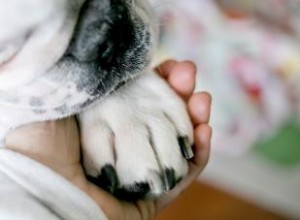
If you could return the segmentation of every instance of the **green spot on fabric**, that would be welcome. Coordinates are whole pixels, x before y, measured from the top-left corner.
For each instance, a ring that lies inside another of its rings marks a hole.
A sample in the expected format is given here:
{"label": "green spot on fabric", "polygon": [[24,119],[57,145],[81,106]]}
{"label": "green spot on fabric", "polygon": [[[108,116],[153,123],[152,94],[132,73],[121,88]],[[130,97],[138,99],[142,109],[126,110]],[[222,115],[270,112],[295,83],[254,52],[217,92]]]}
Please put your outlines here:
{"label": "green spot on fabric", "polygon": [[255,148],[255,152],[261,155],[267,159],[272,161],[277,164],[288,168],[300,164],[300,126],[293,122],[288,122],[273,136],[266,140],[259,142]]}

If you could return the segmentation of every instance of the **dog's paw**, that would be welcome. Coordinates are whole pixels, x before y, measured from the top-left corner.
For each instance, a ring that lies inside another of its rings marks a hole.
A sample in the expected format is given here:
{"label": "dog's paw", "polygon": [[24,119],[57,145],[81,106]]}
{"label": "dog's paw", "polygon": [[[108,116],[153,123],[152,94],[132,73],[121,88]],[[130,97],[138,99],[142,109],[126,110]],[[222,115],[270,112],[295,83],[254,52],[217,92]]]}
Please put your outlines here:
{"label": "dog's paw", "polygon": [[134,200],[149,197],[155,197],[173,188],[188,172],[188,168],[187,159],[191,158],[193,154],[191,147],[193,142],[193,130],[191,122],[187,113],[185,104],[166,83],[166,82],[154,73],[150,73],[143,76],[136,81],[122,88],[92,108],[89,109],[79,116],[82,136],[82,148],[84,165],[88,178],[94,183],[120,198],[128,200]]}

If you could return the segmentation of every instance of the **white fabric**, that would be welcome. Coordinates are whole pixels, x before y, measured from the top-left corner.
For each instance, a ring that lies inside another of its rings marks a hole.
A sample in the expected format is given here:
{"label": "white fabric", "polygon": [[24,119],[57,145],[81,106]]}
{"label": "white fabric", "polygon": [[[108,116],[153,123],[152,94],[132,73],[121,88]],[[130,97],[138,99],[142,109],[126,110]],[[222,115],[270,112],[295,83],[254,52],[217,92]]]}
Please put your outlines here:
{"label": "white fabric", "polygon": [[107,219],[101,210],[91,198],[78,188],[48,168],[22,155],[6,149],[0,149],[0,220],[86,220],[105,220]]}

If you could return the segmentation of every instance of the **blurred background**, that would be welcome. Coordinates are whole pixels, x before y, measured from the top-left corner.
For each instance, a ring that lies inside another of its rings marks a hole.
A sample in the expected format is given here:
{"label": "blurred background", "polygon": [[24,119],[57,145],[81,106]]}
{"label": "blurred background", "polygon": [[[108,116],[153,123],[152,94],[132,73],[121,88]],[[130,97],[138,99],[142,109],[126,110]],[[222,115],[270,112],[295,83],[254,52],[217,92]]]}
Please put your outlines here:
{"label": "blurred background", "polygon": [[180,60],[193,60],[198,66],[197,91],[209,91],[213,97],[213,103],[211,123],[214,130],[211,159],[205,171],[199,179],[199,184],[195,184],[183,195],[183,199],[167,210],[159,219],[296,219],[300,219],[300,30],[300,0],[151,0],[158,18],[157,23],[161,32],[156,63],[171,57]]}

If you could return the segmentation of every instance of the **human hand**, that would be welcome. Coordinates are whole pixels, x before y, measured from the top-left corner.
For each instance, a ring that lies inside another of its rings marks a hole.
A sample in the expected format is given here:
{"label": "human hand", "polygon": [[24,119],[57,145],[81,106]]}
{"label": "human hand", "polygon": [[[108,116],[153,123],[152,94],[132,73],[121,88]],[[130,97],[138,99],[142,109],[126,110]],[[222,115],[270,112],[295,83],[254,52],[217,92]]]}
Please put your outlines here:
{"label": "human hand", "polygon": [[151,219],[163,208],[177,197],[199,174],[208,162],[211,134],[211,129],[208,124],[210,111],[211,99],[208,93],[202,93],[192,94],[194,89],[196,68],[191,62],[182,62],[168,61],[158,66],[157,71],[186,102],[194,126],[195,142],[194,152],[195,156],[189,163],[189,175],[185,178],[170,192],[155,200],[141,201],[130,203],[118,200],[106,192],[100,189],[86,180],[80,161],[80,145],[79,134],[76,122],[73,117],[57,121],[41,122],[21,127],[7,136],[6,142],[8,147],[29,157],[49,167],[61,175],[80,188],[96,201],[109,219],[128,219],[132,220],[137,219]]}

